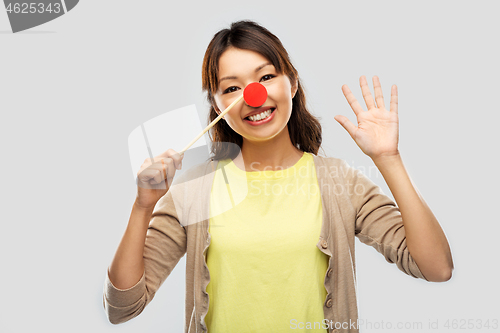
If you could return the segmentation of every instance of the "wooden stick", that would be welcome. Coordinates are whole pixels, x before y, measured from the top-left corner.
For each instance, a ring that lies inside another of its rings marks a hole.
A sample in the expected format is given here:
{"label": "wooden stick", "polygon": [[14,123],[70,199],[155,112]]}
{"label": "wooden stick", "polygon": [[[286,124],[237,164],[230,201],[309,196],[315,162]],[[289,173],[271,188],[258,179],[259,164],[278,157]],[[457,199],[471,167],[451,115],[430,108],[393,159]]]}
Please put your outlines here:
{"label": "wooden stick", "polygon": [[185,151],[189,149],[189,147],[193,145],[198,139],[212,127],[235,105],[242,99],[243,99],[243,94],[234,101],[216,118],[201,132],[178,154],[183,155]]}

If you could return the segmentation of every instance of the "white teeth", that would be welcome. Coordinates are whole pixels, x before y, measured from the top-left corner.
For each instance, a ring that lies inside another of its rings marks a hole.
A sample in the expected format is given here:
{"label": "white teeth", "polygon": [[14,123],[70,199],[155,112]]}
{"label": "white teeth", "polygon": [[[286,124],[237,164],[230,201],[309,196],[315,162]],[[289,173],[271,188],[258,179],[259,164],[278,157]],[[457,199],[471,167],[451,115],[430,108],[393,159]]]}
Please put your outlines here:
{"label": "white teeth", "polygon": [[252,121],[256,121],[261,120],[268,117],[272,112],[272,110],[270,109],[268,110],[263,112],[259,114],[247,117]]}

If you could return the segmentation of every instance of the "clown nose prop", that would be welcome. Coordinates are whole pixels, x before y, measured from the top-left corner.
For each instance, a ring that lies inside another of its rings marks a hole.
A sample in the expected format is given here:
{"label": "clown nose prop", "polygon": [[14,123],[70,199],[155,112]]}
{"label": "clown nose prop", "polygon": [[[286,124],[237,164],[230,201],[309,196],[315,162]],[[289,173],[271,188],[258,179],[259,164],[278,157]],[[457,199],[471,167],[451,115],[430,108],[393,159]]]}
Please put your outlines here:
{"label": "clown nose prop", "polygon": [[264,104],[267,99],[267,90],[262,84],[255,82],[252,83],[248,84],[246,88],[244,89],[243,94],[245,102],[250,106],[255,107],[259,107]]}
{"label": "clown nose prop", "polygon": [[186,150],[192,145],[205,133],[212,127],[228,112],[241,100],[244,99],[247,104],[252,107],[258,107],[264,104],[267,99],[267,91],[265,87],[261,84],[257,82],[254,82],[247,85],[244,90],[242,95],[234,101],[216,118],[196,137],[178,154],[183,155]]}

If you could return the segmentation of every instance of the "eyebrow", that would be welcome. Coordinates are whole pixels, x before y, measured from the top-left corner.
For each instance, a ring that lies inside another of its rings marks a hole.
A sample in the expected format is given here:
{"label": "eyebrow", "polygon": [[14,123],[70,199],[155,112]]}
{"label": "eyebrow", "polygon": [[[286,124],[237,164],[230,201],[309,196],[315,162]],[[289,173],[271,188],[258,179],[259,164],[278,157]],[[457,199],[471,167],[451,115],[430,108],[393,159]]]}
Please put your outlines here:
{"label": "eyebrow", "polygon": [[[270,62],[263,64],[259,66],[255,69],[255,73],[259,72],[261,69],[267,66],[272,65],[272,63]],[[220,82],[224,80],[237,79],[237,77],[235,76],[228,76],[224,77],[219,80],[219,85],[220,83]]]}

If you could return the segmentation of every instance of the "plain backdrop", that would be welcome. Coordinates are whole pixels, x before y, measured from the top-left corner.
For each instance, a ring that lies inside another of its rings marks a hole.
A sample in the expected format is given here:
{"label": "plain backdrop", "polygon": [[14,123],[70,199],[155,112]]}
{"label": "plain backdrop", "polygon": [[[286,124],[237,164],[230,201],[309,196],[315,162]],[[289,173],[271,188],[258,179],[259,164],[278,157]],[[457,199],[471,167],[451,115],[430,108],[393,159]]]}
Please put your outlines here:
{"label": "plain backdrop", "polygon": [[[399,88],[400,151],[411,178],[443,227],[451,246],[455,268],[451,281],[435,284],[407,276],[372,248],[356,240],[359,316],[368,323],[361,332],[464,332],[451,327],[451,321],[474,320],[474,331],[492,332],[476,323],[499,320],[498,253],[498,188],[499,62],[498,33],[500,29],[496,1],[253,1],[145,2],[88,0],[80,2],[69,14],[27,31],[12,35],[6,12],[0,7],[0,45],[1,175],[0,274],[2,293],[0,324],[1,333],[30,332],[182,332],[184,324],[185,256],[141,315],[116,327],[108,322],[101,302],[105,275],[126,227],[136,192],[128,154],[127,137],[136,126],[162,113],[195,103],[202,123],[206,126],[207,104],[201,89],[201,64],[206,47],[214,34],[239,19],[253,19],[281,38],[303,82],[311,111],[322,120],[325,155],[345,159],[351,166],[361,169],[392,198],[392,194],[374,165],[333,117],[343,113],[355,124],[357,120],[340,89],[347,83],[363,106],[358,77],[365,74],[373,91],[371,76],[379,75],[387,106],[392,83]],[[438,321],[440,330],[429,328],[429,323]],[[407,328],[393,329],[399,321]],[[443,327],[449,319],[450,329]]]}

